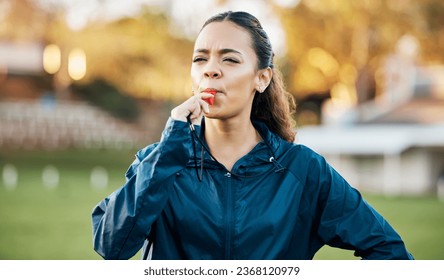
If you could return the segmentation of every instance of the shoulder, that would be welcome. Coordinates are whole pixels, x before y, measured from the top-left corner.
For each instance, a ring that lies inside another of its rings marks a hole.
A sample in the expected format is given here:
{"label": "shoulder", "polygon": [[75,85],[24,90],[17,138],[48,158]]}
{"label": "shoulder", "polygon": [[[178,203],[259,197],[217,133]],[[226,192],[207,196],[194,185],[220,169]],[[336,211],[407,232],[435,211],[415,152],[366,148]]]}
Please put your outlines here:
{"label": "shoulder", "polygon": [[132,176],[136,174],[136,170],[139,165],[143,160],[145,158],[155,149],[158,144],[159,143],[156,143],[149,145],[144,148],[140,150],[135,154],[135,158],[127,170],[125,174],[125,177],[128,179],[132,177]]}
{"label": "shoulder", "polygon": [[158,146],[159,142],[157,142],[149,145],[138,151],[135,156],[136,158],[136,160],[141,161],[146,157]]}
{"label": "shoulder", "polygon": [[294,143],[290,143],[286,142],[282,147],[283,152],[281,155],[281,163],[285,166],[297,177],[302,181],[306,181],[310,177],[316,177],[320,176],[326,172],[329,172],[330,167],[324,157],[309,147],[302,144]]}
{"label": "shoulder", "polygon": [[321,163],[325,162],[325,158],[321,155],[309,147],[303,144],[295,143],[290,143],[288,142],[283,145],[284,154],[287,156],[306,162],[306,163],[311,162],[316,162]]}

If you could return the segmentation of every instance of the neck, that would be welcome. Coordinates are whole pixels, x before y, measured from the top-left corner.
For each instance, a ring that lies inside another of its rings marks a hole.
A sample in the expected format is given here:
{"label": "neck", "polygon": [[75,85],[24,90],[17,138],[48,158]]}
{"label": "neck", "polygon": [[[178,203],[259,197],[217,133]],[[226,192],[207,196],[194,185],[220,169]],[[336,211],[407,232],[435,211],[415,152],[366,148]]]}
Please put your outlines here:
{"label": "neck", "polygon": [[261,140],[261,137],[254,127],[250,119],[244,119],[241,120],[237,119],[222,120],[218,119],[205,119],[205,139],[212,154],[220,162],[230,171],[235,162],[252,150]]}

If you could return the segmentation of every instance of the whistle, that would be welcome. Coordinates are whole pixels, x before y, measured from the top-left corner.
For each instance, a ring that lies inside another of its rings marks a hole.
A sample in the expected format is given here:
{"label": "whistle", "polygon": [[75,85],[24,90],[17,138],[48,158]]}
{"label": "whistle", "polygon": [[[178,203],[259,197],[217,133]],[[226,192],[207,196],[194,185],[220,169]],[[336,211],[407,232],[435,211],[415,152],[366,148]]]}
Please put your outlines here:
{"label": "whistle", "polygon": [[215,97],[214,97],[217,93],[217,91],[213,90],[208,90],[203,92],[209,93],[213,95],[213,97],[208,98],[204,98],[202,99],[210,105],[213,105],[214,103],[214,101]]}

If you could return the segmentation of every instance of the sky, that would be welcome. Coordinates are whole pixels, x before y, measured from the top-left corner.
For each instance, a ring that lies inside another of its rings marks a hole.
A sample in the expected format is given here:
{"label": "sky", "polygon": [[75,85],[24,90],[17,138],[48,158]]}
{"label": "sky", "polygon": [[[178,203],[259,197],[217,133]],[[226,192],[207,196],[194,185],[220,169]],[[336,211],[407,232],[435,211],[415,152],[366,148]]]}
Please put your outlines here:
{"label": "sky", "polygon": [[217,13],[228,10],[238,11],[243,10],[255,15],[260,21],[263,27],[268,34],[272,43],[275,52],[277,56],[281,55],[285,53],[285,35],[281,27],[279,19],[274,15],[269,7],[271,1],[284,7],[293,7],[299,4],[300,0],[233,0],[225,1],[225,4],[221,6],[216,6],[217,0],[135,0],[128,1],[114,0],[34,0],[43,6],[50,7],[54,5],[61,5],[67,10],[67,22],[69,27],[74,30],[79,30],[85,26],[89,21],[97,19],[107,19],[111,20],[136,14],[140,7],[148,4],[155,9],[169,13],[174,22],[172,23],[176,28],[180,28],[189,38],[194,38],[202,25],[206,19]]}

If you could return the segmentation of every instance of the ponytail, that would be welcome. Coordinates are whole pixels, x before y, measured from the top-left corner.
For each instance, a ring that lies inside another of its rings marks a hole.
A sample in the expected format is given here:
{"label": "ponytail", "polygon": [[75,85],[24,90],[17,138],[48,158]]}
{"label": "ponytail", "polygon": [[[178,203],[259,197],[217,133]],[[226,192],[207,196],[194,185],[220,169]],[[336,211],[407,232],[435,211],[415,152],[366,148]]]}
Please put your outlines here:
{"label": "ponytail", "polygon": [[254,98],[251,115],[251,120],[259,120],[264,122],[270,130],[288,142],[294,142],[296,133],[295,130],[295,122],[292,116],[295,112],[295,102],[293,96],[285,90],[281,74],[277,69],[273,68],[273,76],[269,85],[263,93],[257,92]]}

